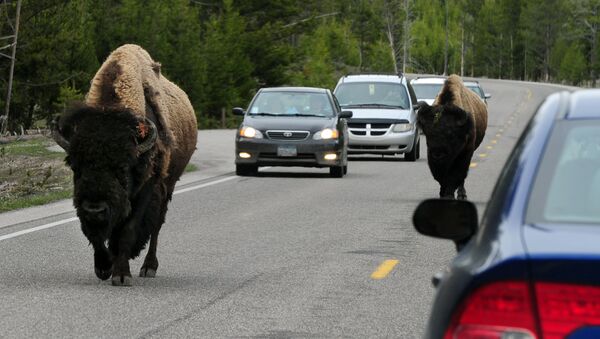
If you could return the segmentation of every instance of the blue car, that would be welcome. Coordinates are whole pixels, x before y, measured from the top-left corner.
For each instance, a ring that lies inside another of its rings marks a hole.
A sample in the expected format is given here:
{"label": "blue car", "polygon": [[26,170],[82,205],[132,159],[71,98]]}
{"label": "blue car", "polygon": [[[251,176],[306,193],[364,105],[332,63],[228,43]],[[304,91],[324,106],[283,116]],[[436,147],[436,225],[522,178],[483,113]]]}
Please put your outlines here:
{"label": "blue car", "polygon": [[572,338],[600,338],[600,89],[553,93],[542,103],[515,146],[499,178],[480,224],[475,205],[467,201],[433,199],[424,201],[416,208],[413,218],[414,227],[422,234],[451,240],[464,245],[445,273],[434,279],[437,290],[426,331],[425,338]]}

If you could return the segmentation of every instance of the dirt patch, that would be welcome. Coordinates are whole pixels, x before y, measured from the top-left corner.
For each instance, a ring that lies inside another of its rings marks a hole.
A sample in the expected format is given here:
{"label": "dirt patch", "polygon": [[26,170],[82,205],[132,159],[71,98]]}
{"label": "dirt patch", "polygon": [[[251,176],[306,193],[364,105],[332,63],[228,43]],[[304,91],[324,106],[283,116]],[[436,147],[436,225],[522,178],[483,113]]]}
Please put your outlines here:
{"label": "dirt patch", "polygon": [[18,140],[9,140],[5,139],[0,141],[0,212],[41,204],[69,197],[72,191],[72,172],[64,163],[65,152],[52,151],[56,145],[54,141],[42,135],[38,135]]}

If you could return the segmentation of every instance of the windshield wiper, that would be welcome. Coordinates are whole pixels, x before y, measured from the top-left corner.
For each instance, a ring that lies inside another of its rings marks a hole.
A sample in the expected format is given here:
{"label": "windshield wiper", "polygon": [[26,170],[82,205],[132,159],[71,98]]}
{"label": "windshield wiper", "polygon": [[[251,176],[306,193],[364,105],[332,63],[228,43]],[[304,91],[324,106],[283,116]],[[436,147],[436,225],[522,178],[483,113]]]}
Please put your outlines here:
{"label": "windshield wiper", "polygon": [[258,113],[250,113],[250,115],[268,116],[278,116],[283,115],[285,114],[270,113],[264,112],[260,112]]}
{"label": "windshield wiper", "polygon": [[307,113],[296,113],[292,114],[288,114],[294,116],[313,117],[324,117],[323,115]]}
{"label": "windshield wiper", "polygon": [[393,105],[374,103],[366,103],[362,104],[355,104],[343,106],[344,107],[372,107],[391,108],[396,108],[405,109],[405,108],[399,105]]}

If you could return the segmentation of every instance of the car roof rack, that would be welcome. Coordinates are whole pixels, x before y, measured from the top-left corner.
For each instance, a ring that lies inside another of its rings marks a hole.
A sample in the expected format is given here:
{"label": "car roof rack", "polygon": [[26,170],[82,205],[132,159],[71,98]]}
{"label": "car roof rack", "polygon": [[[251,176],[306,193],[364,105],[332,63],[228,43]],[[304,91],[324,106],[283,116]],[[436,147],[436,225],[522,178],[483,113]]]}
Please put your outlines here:
{"label": "car roof rack", "polygon": [[349,73],[343,76],[345,77],[349,76],[364,75],[372,75],[391,76],[397,76],[401,78],[405,76],[404,75],[401,71],[396,74],[388,72],[361,72],[359,73]]}

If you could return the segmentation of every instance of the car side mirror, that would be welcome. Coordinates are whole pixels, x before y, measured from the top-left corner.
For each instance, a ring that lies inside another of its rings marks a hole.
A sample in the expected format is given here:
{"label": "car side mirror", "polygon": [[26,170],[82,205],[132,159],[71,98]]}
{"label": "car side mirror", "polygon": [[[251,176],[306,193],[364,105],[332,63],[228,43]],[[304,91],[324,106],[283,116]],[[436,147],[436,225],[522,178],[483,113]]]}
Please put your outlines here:
{"label": "car side mirror", "polygon": [[351,118],[353,116],[353,112],[351,111],[341,111],[339,115],[339,118]]}
{"label": "car side mirror", "polygon": [[428,199],[420,203],[417,207],[413,215],[413,224],[416,230],[420,233],[428,236],[445,239],[452,240],[456,242],[463,242],[471,238],[476,232],[478,228],[478,218],[476,206],[471,202],[464,200],[438,199]]}
{"label": "car side mirror", "polygon": [[484,93],[485,100],[486,99],[491,99],[492,95],[489,93]]}
{"label": "car side mirror", "polygon": [[236,107],[232,109],[232,113],[235,115],[241,116],[245,115],[245,111],[244,109],[239,107]]}

